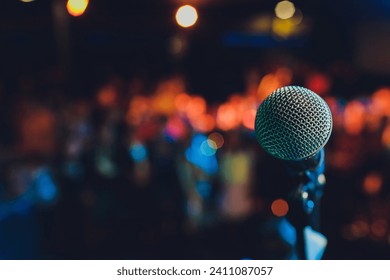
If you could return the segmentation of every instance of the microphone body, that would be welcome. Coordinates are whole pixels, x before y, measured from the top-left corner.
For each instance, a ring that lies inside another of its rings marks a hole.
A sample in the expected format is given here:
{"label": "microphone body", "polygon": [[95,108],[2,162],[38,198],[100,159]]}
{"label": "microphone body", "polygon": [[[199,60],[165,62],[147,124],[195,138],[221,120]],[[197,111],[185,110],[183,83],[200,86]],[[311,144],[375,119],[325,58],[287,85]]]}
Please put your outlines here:
{"label": "microphone body", "polygon": [[266,98],[258,108],[255,120],[255,131],[257,140],[264,150],[272,156],[284,161],[292,177],[296,179],[296,184],[289,195],[289,201],[290,209],[287,218],[295,228],[297,233],[296,248],[298,258],[307,259],[306,243],[304,236],[306,226],[319,230],[319,205],[325,183],[325,178],[323,174],[325,170],[325,158],[324,147],[329,139],[332,129],[332,116],[329,107],[323,99],[311,90],[297,86],[288,86],[277,89]]}

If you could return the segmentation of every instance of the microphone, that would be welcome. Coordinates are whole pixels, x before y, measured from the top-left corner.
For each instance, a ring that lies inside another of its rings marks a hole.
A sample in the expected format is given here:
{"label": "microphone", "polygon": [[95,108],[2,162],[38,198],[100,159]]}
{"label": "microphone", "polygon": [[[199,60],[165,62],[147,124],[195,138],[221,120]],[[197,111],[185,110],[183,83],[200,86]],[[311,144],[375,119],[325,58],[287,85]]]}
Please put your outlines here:
{"label": "microphone", "polygon": [[296,162],[309,161],[315,157],[325,145],[329,139],[332,129],[332,115],[329,107],[323,99],[311,90],[297,86],[286,86],[276,90],[268,96],[258,108],[255,120],[255,130],[257,141],[264,149],[268,153],[277,158],[288,161]]}
{"label": "microphone", "polygon": [[258,108],[255,120],[255,133],[258,142],[268,154],[286,162],[291,172],[299,178],[296,188],[292,190],[290,198],[290,211],[287,217],[296,229],[297,233],[296,247],[299,258],[307,259],[309,254],[305,244],[305,234],[307,227],[317,229],[319,228],[319,201],[322,195],[325,178],[323,174],[325,169],[324,158],[324,147],[331,135],[333,122],[330,109],[326,102],[318,95],[307,88],[296,86],[286,86],[276,90],[267,97]]}

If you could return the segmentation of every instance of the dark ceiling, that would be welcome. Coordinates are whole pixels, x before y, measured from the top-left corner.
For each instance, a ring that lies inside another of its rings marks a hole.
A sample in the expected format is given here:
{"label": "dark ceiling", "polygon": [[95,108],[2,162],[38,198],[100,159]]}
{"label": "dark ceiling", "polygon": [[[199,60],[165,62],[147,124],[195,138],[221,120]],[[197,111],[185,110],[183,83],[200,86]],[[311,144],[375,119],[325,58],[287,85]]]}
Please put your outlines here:
{"label": "dark ceiling", "polygon": [[[298,49],[295,45],[282,44],[260,45],[239,48],[226,45],[224,39],[228,33],[240,31],[241,24],[254,16],[264,13],[272,13],[277,1],[273,0],[152,0],[114,1],[91,0],[85,14],[76,18],[66,14],[67,26],[62,28],[62,38],[59,33],[58,23],[53,15],[53,2],[58,1],[64,8],[67,0],[36,0],[31,3],[23,3],[18,0],[2,0],[0,4],[0,61],[0,72],[3,78],[7,78],[34,72],[63,63],[68,63],[74,73],[79,76],[83,73],[91,73],[91,79],[96,79],[98,70],[119,72],[125,75],[139,74],[155,78],[175,72],[181,72],[193,78],[193,83],[200,86],[194,90],[206,92],[214,92],[216,88],[226,87],[226,91],[240,90],[240,81],[235,81],[232,77],[242,76],[245,68],[258,62],[260,57],[267,56],[269,52],[280,49],[295,56],[300,56],[313,62],[320,64],[333,59],[351,60],[352,37],[358,24],[362,22],[390,18],[390,1],[382,0],[374,0],[370,1],[358,0],[329,1],[325,0],[297,0],[293,1],[309,22],[311,29]],[[177,8],[184,3],[194,4],[198,9],[200,17],[196,26],[188,30],[184,30],[175,24],[174,15]],[[187,54],[179,59],[172,57],[167,50],[167,45],[172,36],[183,35],[189,45]],[[68,54],[64,55],[64,51],[68,43]],[[223,82],[211,85],[219,79]],[[227,86],[226,81],[232,81]]]}

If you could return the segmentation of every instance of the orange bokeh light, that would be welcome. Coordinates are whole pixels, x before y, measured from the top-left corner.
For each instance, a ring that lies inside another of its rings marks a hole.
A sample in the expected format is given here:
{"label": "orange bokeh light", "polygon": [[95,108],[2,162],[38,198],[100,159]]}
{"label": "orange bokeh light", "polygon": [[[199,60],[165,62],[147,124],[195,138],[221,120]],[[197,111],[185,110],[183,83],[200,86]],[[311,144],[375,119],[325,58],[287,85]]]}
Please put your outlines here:
{"label": "orange bokeh light", "polygon": [[184,93],[177,94],[174,100],[175,106],[177,111],[182,112],[186,112],[188,105],[190,104],[191,98],[188,94]]}
{"label": "orange bokeh light", "polygon": [[388,125],[387,125],[383,132],[382,137],[382,143],[388,148],[390,148],[390,124]]}
{"label": "orange bokeh light", "polygon": [[98,93],[97,98],[98,102],[101,106],[108,107],[114,106],[117,102],[118,98],[117,93],[114,86],[104,86]]}
{"label": "orange bokeh light", "polygon": [[127,110],[126,120],[129,125],[136,125],[141,123],[144,118],[150,114],[150,103],[148,98],[141,96],[135,96],[130,102],[128,112]]}
{"label": "orange bokeh light", "polygon": [[191,123],[194,129],[195,130],[199,132],[206,133],[212,131],[215,127],[215,119],[212,115],[206,114],[202,114],[195,118],[191,119]]}
{"label": "orange bokeh light", "polygon": [[206,112],[207,106],[205,99],[199,96],[194,96],[193,98],[192,96],[190,103],[186,106],[186,110],[187,116],[191,119],[192,119],[196,118]]}
{"label": "orange bokeh light", "polygon": [[265,99],[270,94],[281,86],[278,80],[274,74],[267,74],[261,80],[257,90],[258,96],[261,101]]}
{"label": "orange bokeh light", "polygon": [[364,105],[357,101],[353,101],[349,103],[348,103],[345,109],[344,116],[344,123],[345,129],[348,133],[352,135],[356,135],[360,134],[364,127],[365,123],[365,110]]}
{"label": "orange bokeh light", "polygon": [[370,227],[371,234],[376,238],[383,238],[387,235],[389,227],[388,222],[384,219],[378,219],[373,222]]}
{"label": "orange bokeh light", "polygon": [[240,120],[238,116],[234,106],[230,104],[223,104],[218,108],[217,115],[217,125],[220,129],[225,130],[229,130],[235,128],[239,126]]}
{"label": "orange bokeh light", "polygon": [[249,110],[245,111],[243,117],[242,122],[245,127],[251,130],[254,130],[254,126],[256,114],[256,110],[254,109]]}
{"label": "orange bokeh light", "polygon": [[275,73],[275,75],[279,81],[281,85],[282,86],[283,86],[287,85],[291,83],[292,77],[293,76],[292,72],[289,68],[285,67],[279,67]]}
{"label": "orange bokeh light", "polygon": [[261,80],[258,87],[257,92],[258,97],[261,102],[263,100],[274,91],[279,88],[283,86],[285,86],[291,83],[292,78],[292,74],[291,70],[285,67],[280,67],[275,73],[271,73],[264,76]]}
{"label": "orange bokeh light", "polygon": [[388,88],[382,88],[375,92],[372,97],[372,101],[373,111],[376,113],[382,114],[390,117],[390,89]]}
{"label": "orange bokeh light", "polygon": [[373,172],[371,173],[370,173],[364,178],[363,185],[364,191],[368,194],[377,194],[380,190],[381,189],[383,180],[381,175],[379,173]]}
{"label": "orange bokeh light", "polygon": [[283,199],[277,199],[272,203],[271,208],[273,214],[278,217],[282,217],[286,215],[288,215],[287,214],[289,210],[289,206],[287,202]]}

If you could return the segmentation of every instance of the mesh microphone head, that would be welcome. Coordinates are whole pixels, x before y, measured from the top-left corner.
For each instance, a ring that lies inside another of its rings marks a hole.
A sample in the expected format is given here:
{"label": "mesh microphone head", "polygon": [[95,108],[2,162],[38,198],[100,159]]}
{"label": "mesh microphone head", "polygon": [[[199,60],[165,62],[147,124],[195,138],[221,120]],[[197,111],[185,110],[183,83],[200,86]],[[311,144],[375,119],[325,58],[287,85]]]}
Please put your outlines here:
{"label": "mesh microphone head", "polygon": [[283,160],[302,160],[307,159],[313,156],[324,147],[330,137],[332,129],[332,118],[330,109],[324,100],[315,93],[308,89],[296,86],[287,86],[278,89],[271,93],[258,108],[255,121],[255,131],[258,142],[267,152],[273,156]]}

